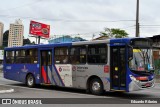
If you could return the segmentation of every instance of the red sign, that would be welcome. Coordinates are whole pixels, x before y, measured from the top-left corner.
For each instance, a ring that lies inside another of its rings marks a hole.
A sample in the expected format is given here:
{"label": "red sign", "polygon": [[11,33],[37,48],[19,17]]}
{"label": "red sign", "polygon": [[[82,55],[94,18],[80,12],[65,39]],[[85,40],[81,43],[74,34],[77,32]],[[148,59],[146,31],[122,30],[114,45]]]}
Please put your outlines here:
{"label": "red sign", "polygon": [[104,73],[109,73],[109,66],[104,66]]}
{"label": "red sign", "polygon": [[50,25],[45,24],[33,21],[31,21],[30,24],[30,29],[29,33],[36,36],[41,36],[42,37],[49,38],[50,30]]}

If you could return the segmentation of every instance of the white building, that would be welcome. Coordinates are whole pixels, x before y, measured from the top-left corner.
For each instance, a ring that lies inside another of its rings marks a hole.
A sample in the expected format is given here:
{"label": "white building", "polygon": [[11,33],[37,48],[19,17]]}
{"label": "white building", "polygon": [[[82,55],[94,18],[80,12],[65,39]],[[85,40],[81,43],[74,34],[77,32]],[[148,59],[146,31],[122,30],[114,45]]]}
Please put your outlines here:
{"label": "white building", "polygon": [[3,34],[4,24],[0,22],[0,46],[2,46],[3,42]]}
{"label": "white building", "polygon": [[16,20],[15,23],[10,24],[9,34],[8,43],[8,47],[13,47],[22,46],[23,44],[23,39],[24,27],[21,20],[19,19],[20,20]]}

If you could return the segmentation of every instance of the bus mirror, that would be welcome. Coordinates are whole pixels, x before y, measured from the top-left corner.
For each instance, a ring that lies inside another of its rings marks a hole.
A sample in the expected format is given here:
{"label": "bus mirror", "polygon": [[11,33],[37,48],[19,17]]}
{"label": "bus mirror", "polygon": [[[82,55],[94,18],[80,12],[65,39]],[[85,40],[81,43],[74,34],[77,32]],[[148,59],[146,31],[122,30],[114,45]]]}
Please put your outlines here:
{"label": "bus mirror", "polygon": [[133,59],[133,49],[130,45],[128,48],[128,59],[129,61]]}

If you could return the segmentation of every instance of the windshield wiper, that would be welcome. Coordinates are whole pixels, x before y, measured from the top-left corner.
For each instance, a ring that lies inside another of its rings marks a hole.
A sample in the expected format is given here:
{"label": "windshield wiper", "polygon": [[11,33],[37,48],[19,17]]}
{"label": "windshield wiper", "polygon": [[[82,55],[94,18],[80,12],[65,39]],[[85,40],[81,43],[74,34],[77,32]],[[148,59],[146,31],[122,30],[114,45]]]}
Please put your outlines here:
{"label": "windshield wiper", "polygon": [[[145,56],[142,50],[140,47],[137,48],[140,50],[140,52],[138,52],[141,57],[143,59],[143,62],[145,66]],[[140,52],[142,52],[140,53]],[[142,54],[141,54],[142,53]]]}
{"label": "windshield wiper", "polygon": [[133,55],[135,59],[135,63],[138,67],[138,62],[134,53]]}

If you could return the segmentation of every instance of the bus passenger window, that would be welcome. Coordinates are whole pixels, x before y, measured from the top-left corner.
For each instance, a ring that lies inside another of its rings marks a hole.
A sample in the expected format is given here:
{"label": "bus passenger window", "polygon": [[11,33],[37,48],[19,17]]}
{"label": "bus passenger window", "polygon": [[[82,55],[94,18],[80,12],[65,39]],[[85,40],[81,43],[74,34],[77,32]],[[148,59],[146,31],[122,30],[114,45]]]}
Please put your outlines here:
{"label": "bus passenger window", "polygon": [[86,47],[84,46],[75,46],[71,48],[70,51],[70,58],[71,64],[85,64],[86,62]]}
{"label": "bus passenger window", "polygon": [[41,57],[42,62],[41,60],[41,62],[43,66],[46,66],[47,65],[46,58],[47,56],[45,51],[43,51]]}
{"label": "bus passenger window", "polygon": [[14,62],[19,63],[26,63],[25,54],[25,50],[16,50],[16,55],[14,56],[16,56],[15,60],[17,60]]}
{"label": "bus passenger window", "polygon": [[54,58],[55,61],[53,61],[57,64],[67,64],[69,62],[68,53],[68,47],[57,47],[56,49],[55,47]]}
{"label": "bus passenger window", "polygon": [[38,62],[38,50],[36,49],[29,49],[27,50],[26,51],[26,57],[27,63],[29,63],[34,64]]}
{"label": "bus passenger window", "polygon": [[6,63],[10,64],[14,63],[14,51],[6,51],[6,56],[5,54],[6,58]]}
{"label": "bus passenger window", "polygon": [[92,64],[96,63],[103,64],[107,63],[107,45],[105,44],[99,44],[95,45],[89,45],[88,48],[88,55],[87,60],[88,58],[88,63],[94,63]]}

